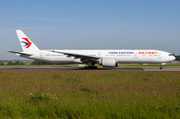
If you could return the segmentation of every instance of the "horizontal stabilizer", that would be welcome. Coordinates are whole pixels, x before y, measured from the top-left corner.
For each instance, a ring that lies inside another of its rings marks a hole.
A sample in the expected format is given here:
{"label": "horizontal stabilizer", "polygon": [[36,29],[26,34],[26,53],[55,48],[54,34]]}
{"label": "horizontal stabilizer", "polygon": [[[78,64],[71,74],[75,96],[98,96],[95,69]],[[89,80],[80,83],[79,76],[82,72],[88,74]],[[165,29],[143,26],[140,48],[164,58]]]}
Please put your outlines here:
{"label": "horizontal stabilizer", "polygon": [[32,56],[32,54],[24,52],[20,52],[12,51],[6,51],[8,52],[17,54],[29,56]]}

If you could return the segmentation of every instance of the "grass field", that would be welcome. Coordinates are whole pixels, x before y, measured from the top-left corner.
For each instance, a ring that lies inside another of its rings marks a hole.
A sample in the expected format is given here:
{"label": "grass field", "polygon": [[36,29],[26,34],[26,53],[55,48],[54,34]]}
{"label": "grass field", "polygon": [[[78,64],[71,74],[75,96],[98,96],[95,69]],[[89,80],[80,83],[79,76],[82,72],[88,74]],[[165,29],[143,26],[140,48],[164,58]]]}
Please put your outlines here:
{"label": "grass field", "polygon": [[[146,65],[138,64],[119,64],[119,68],[159,68],[160,66],[160,64],[150,64]],[[162,66],[165,68],[180,68],[180,64],[167,64]]]}
{"label": "grass field", "polygon": [[180,118],[180,72],[154,72],[132,71],[111,71],[105,70],[107,71],[0,71],[0,118],[65,118],[78,118],[82,119],[97,118],[97,119],[112,118],[116,119],[119,118],[125,119],[132,118],[145,118],[149,119],[154,118],[166,119],[171,118],[175,119]]}

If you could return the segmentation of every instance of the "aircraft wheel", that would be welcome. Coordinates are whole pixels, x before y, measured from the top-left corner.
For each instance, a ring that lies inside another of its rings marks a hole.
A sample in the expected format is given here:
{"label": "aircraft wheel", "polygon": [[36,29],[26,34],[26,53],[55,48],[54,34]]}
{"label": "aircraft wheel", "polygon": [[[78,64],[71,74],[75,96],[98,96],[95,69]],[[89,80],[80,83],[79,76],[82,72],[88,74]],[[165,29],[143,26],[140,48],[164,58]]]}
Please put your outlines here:
{"label": "aircraft wheel", "polygon": [[94,69],[97,69],[97,66],[95,66]]}

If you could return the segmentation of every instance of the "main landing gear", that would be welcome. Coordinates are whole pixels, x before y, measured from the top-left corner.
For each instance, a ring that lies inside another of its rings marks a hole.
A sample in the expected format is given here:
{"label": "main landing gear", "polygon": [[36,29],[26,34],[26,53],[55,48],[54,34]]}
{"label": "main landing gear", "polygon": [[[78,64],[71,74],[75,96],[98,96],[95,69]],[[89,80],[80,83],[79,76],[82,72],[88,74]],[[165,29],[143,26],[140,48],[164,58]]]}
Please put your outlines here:
{"label": "main landing gear", "polygon": [[86,69],[97,69],[97,66],[93,66],[95,65],[95,62],[89,62],[86,64],[88,65],[83,68]]}
{"label": "main landing gear", "polygon": [[89,67],[84,67],[84,69],[97,69],[97,66],[92,66],[94,67],[90,66],[92,67],[87,66]]}

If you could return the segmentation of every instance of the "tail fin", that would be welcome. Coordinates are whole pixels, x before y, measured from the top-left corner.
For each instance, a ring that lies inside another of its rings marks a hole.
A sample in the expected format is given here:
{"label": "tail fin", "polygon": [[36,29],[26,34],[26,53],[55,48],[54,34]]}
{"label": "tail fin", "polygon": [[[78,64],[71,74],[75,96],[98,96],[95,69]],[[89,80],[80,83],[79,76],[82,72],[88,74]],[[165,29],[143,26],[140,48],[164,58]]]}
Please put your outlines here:
{"label": "tail fin", "polygon": [[17,35],[19,39],[21,46],[23,50],[23,52],[27,52],[32,51],[39,50],[39,49],[26,35],[20,30],[16,30]]}

